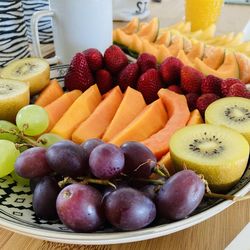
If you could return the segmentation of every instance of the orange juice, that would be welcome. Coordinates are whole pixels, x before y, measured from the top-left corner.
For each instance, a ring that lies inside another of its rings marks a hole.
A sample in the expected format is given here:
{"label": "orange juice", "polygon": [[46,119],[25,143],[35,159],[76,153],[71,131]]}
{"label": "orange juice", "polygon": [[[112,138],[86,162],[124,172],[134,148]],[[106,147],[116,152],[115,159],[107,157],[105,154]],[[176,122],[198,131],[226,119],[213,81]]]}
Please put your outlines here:
{"label": "orange juice", "polygon": [[205,29],[211,25],[216,23],[221,11],[221,7],[223,3],[223,0],[186,0],[186,8],[185,6],[186,12],[186,21],[192,22],[191,23],[192,27],[192,31],[195,31],[201,29]]}

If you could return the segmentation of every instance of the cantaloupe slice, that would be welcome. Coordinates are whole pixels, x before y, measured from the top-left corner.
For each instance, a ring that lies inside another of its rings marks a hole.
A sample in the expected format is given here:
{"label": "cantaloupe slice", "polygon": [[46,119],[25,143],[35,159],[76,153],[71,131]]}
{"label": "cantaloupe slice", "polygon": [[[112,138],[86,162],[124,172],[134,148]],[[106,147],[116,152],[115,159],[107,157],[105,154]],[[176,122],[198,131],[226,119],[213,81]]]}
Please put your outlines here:
{"label": "cantaloupe slice", "polygon": [[192,45],[192,40],[191,40],[184,36],[183,39],[183,49],[186,54],[188,54],[192,49],[193,43]]}
{"label": "cantaloupe slice", "polygon": [[76,100],[69,108],[61,118],[56,124],[51,131],[51,132],[59,135],[65,139],[71,139],[71,136],[73,132],[79,125],[81,123],[88,118],[101,101],[102,97],[96,84],[88,88],[84,93],[79,96]]}
{"label": "cantaloupe slice", "polygon": [[155,155],[159,159],[165,154],[169,151],[169,143],[170,139],[174,132],[181,128],[185,126],[190,116],[190,114],[186,99],[184,95],[180,95],[174,92],[167,89],[161,89],[158,93],[159,97],[163,102],[167,111],[169,118],[164,128],[159,131],[153,135],[142,143],[149,148]]}
{"label": "cantaloupe slice", "polygon": [[170,44],[172,39],[172,33],[169,31],[167,31],[160,35],[157,40],[156,39],[155,44],[162,44],[166,46],[167,48]]}
{"label": "cantaloupe slice", "polygon": [[135,17],[127,24],[127,25],[122,28],[121,28],[125,33],[130,35],[138,31],[139,27],[139,18]]}
{"label": "cantaloupe slice", "polygon": [[179,51],[184,49],[184,44],[183,37],[180,35],[175,35],[177,34],[173,35],[172,34],[172,38],[170,46],[169,45],[168,49],[172,56],[176,57],[177,56]]}
{"label": "cantaloupe slice", "polygon": [[173,162],[172,163],[170,152],[169,152],[163,156],[158,163],[160,166],[164,166],[168,171],[170,175],[172,175],[176,172],[175,169]]}
{"label": "cantaloupe slice", "polygon": [[230,52],[226,54],[224,63],[216,70],[214,70],[208,66],[202,61],[198,58],[195,59],[195,64],[197,69],[201,71],[203,74],[208,75],[213,75],[223,79],[230,78],[239,78],[239,67],[235,56],[234,53]]}
{"label": "cantaloupe slice", "polygon": [[101,138],[103,135],[114,116],[122,100],[123,96],[123,95],[119,87],[120,86],[117,86],[111,90],[109,94],[97,107],[94,111],[86,120],[81,123],[73,133],[72,136],[72,140],[77,143],[81,143],[89,139],[94,138]]}
{"label": "cantaloupe slice", "polygon": [[166,46],[162,44],[158,45],[157,46],[158,51],[157,56],[157,61],[159,64],[163,62],[166,58],[171,56],[171,54]]}
{"label": "cantaloupe slice", "polygon": [[49,118],[49,125],[46,132],[50,131],[64,114],[73,103],[82,93],[80,90],[74,90],[64,94],[60,97],[48,105],[43,108],[47,111]]}
{"label": "cantaloupe slice", "polygon": [[149,23],[145,25],[141,28],[140,29],[137,33],[140,37],[149,41],[150,42],[154,42],[157,38],[159,31],[159,19],[158,17],[154,17]]}
{"label": "cantaloupe slice", "polygon": [[158,99],[146,107],[144,109],[131,123],[113,138],[110,142],[118,146],[119,146],[125,142],[130,141],[141,141],[146,139],[153,134],[157,132],[164,127],[167,121],[167,113],[161,100],[159,99]]}
{"label": "cantaloupe slice", "polygon": [[187,123],[187,125],[191,125],[200,124],[204,123],[203,119],[198,109],[193,110],[190,114],[190,117]]}
{"label": "cantaloupe slice", "polygon": [[204,54],[205,46],[203,42],[193,42],[192,44],[192,48],[190,52],[187,54],[187,58],[188,57],[190,61],[194,61],[195,58],[199,58],[202,59]]}
{"label": "cantaloupe slice", "polygon": [[236,52],[235,54],[236,58],[239,68],[239,72],[240,76],[239,77],[242,82],[246,83],[250,83],[250,58],[245,55],[241,53]]}
{"label": "cantaloupe slice", "polygon": [[183,50],[180,50],[177,56],[177,58],[181,60],[183,64],[191,67],[195,67],[195,66],[189,59]]}
{"label": "cantaloupe slice", "polygon": [[130,50],[139,54],[142,53],[143,49],[143,42],[141,38],[136,34],[132,34],[131,37],[131,41],[128,47]]}
{"label": "cantaloupe slice", "polygon": [[225,48],[212,46],[208,45],[206,45],[204,51],[203,62],[209,67],[215,70],[219,68],[223,63],[225,59],[225,55],[226,53]]}
{"label": "cantaloupe slice", "polygon": [[157,59],[158,55],[158,50],[154,43],[150,43],[150,42],[144,39],[142,39],[143,45],[142,53],[143,52],[148,53],[155,56]]}
{"label": "cantaloupe slice", "polygon": [[125,93],[122,101],[115,115],[103,136],[102,139],[107,142],[110,141],[132,121],[146,106],[146,104],[142,95],[140,92],[130,87],[128,87]]}
{"label": "cantaloupe slice", "polygon": [[130,44],[132,40],[132,39],[131,35],[126,34],[125,32],[120,29],[116,29],[115,38],[114,42],[118,44],[124,45],[124,46],[128,47]]}

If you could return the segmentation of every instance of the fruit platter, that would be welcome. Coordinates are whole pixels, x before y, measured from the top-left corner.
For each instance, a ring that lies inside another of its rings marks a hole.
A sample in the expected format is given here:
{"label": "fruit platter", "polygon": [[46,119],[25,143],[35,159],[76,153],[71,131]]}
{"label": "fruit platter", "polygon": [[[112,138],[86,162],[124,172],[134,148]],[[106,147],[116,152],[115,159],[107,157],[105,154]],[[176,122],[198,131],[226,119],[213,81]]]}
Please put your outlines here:
{"label": "fruit platter", "polygon": [[[188,39],[188,24],[183,23],[159,31],[157,18],[140,26],[136,18],[122,29],[114,30],[114,43],[103,54],[93,47],[74,55],[70,65],[49,66],[45,59],[31,58],[16,60],[1,70],[0,151],[2,158],[0,162],[0,225],[10,230],[37,238],[58,242],[82,244],[110,244],[132,242],[154,238],[182,230],[214,216],[234,203],[250,197],[245,196],[250,190],[249,146],[250,142],[250,78],[248,50],[240,43],[238,37],[212,39],[213,27],[201,33],[192,33],[193,38]],[[195,42],[193,37],[206,39],[210,44],[225,43],[239,52],[213,45],[205,47],[203,42]],[[169,49],[166,44],[174,33],[175,39]],[[183,45],[184,41],[190,46],[188,54]],[[205,49],[208,56],[201,56]]]}

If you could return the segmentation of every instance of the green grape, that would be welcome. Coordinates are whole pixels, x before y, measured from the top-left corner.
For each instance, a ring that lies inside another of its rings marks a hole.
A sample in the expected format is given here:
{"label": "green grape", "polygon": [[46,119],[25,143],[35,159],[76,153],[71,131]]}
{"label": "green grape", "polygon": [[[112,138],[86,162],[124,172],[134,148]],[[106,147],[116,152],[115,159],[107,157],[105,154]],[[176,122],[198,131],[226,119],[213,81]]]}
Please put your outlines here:
{"label": "green grape", "polygon": [[22,177],[17,174],[15,170],[11,172],[11,175],[14,180],[21,186],[29,186],[30,184],[30,180]]}
{"label": "green grape", "polygon": [[17,158],[20,154],[20,153],[16,148],[14,143],[6,140],[0,140],[0,178],[1,178],[11,173],[14,169],[14,165]]}
{"label": "green grape", "polygon": [[49,147],[57,142],[64,140],[63,138],[55,134],[51,133],[46,133],[42,135],[38,138],[38,140],[37,141],[39,145],[40,146],[48,148]]}
{"label": "green grape", "polygon": [[[18,131],[18,130],[17,126],[10,122],[4,120],[0,120],[0,129],[9,130],[14,130]],[[0,132],[0,139],[9,140],[7,141],[17,142],[18,140],[18,136],[13,134],[9,133]]]}
{"label": "green grape", "polygon": [[16,124],[20,131],[23,131],[24,134],[30,136],[34,136],[42,134],[48,127],[49,123],[49,118],[47,112],[41,107],[37,105],[28,105],[19,110],[17,114],[16,119]]}

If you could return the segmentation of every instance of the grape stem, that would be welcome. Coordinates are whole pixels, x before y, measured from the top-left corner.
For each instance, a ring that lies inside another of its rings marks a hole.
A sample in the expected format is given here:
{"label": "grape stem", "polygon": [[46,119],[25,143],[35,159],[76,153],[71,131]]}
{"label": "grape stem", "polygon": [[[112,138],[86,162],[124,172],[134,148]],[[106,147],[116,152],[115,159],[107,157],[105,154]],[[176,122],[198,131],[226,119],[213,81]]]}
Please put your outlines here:
{"label": "grape stem", "polygon": [[94,184],[103,185],[107,185],[111,186],[116,189],[116,185],[108,180],[92,179],[94,178],[83,177],[77,178],[77,180],[74,179],[70,177],[67,177],[65,178],[57,184],[62,188],[66,185],[69,184],[77,184],[75,183],[86,185],[90,183]]}
{"label": "grape stem", "polygon": [[164,185],[165,182],[163,180],[151,179],[136,178],[133,180],[143,182],[156,185]]}

